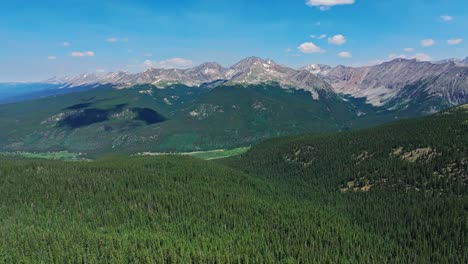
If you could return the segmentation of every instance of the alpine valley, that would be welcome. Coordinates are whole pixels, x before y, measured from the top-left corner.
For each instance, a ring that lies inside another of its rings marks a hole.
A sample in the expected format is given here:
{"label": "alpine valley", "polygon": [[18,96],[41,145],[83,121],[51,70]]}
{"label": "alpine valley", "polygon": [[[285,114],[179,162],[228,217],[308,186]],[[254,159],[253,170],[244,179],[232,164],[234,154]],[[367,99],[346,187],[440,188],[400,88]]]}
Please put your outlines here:
{"label": "alpine valley", "polygon": [[[40,83],[28,84],[2,84],[2,90],[18,91],[14,94],[1,95],[4,104],[0,105],[0,152],[46,152],[67,151],[91,157],[112,153],[181,152],[245,147],[271,137],[313,132],[340,131],[371,126],[403,118],[428,115],[468,102],[468,68],[464,60],[449,60],[438,62],[423,62],[415,60],[397,59],[377,65],[354,68],[342,66],[310,65],[297,70],[257,57],[249,57],[228,68],[212,62],[187,69],[160,69],[150,68],[140,73],[119,72],[107,73],[89,73],[74,77],[53,78]],[[7,89],[15,86],[22,89]]]}

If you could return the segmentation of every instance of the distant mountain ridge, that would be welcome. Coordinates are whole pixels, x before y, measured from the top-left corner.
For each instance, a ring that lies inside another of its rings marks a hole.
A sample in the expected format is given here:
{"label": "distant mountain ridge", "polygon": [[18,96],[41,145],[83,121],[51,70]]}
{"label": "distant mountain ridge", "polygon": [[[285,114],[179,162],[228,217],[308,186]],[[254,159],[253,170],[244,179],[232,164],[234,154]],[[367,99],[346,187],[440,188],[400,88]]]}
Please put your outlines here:
{"label": "distant mountain ridge", "polygon": [[[272,60],[255,57],[249,57],[227,68],[215,62],[210,62],[188,69],[162,69],[150,68],[140,73],[131,73],[122,71],[110,73],[87,73],[75,77],[55,78],[47,80],[46,83],[59,84],[65,87],[87,86],[111,84],[120,88],[125,88],[140,84],[152,84],[162,88],[174,84],[181,84],[189,86],[198,86],[214,87],[220,84],[243,84],[250,85],[254,84],[277,83],[284,88],[302,89],[311,93],[313,99],[319,99],[319,91],[358,98],[364,98],[366,102],[375,106],[389,109],[400,108],[423,101],[431,101],[426,110],[430,112],[442,110],[447,107],[468,102],[468,57],[463,60],[459,59],[451,59],[435,62],[425,62],[400,58],[372,66],[355,67],[339,66],[333,67],[321,64],[313,64],[297,69],[290,68],[276,63]],[[433,98],[441,102],[434,103]],[[213,84],[208,86],[204,84]]]}
{"label": "distant mountain ridge", "polygon": [[248,57],[227,69],[215,62],[204,63],[198,66],[187,69],[162,69],[150,68],[143,72],[139,73],[131,73],[122,71],[109,73],[86,73],[75,77],[53,78],[45,81],[44,83],[61,84],[65,87],[72,87],[86,85],[96,85],[111,84],[121,87],[128,87],[140,84],[151,84],[162,87],[172,84],[181,84],[189,86],[199,86],[203,84],[220,81],[237,84],[255,84],[275,82],[280,84],[283,88],[296,88],[305,90],[311,92],[313,98],[318,99],[319,95],[318,90],[323,90],[333,94],[331,86],[309,71],[301,69],[297,70],[284,66],[278,64],[273,61],[256,57]]}
{"label": "distant mountain ridge", "polygon": [[468,68],[452,61],[435,63],[404,59],[400,58],[374,66],[354,67],[338,66],[319,74],[322,79],[331,84],[335,93],[349,95],[356,98],[365,98],[367,102],[375,106],[385,106],[389,109],[399,103],[401,108],[406,104],[412,103],[412,99],[416,97],[439,98],[446,102],[449,105],[456,105],[468,102]]}

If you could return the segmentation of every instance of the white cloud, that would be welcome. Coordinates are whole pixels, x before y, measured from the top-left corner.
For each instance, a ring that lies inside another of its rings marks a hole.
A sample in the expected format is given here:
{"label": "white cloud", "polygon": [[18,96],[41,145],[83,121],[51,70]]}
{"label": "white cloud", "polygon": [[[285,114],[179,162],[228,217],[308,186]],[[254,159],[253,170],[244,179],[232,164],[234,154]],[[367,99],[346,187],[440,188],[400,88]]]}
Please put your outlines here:
{"label": "white cloud", "polygon": [[336,35],[332,37],[328,38],[328,43],[335,45],[341,45],[345,44],[347,40],[346,40],[345,36],[344,36],[340,34],[339,34],[337,35]]}
{"label": "white cloud", "polygon": [[375,59],[377,60],[372,60],[365,62],[360,62],[352,64],[353,67],[359,67],[368,66],[372,66],[381,64],[385,62],[385,60]]}
{"label": "white cloud", "polygon": [[397,55],[399,54],[390,54],[389,53],[388,58],[391,60],[399,58],[407,58],[407,56],[403,54]]}
{"label": "white cloud", "polygon": [[457,45],[463,42],[463,39],[459,38],[457,39],[451,39],[447,40],[447,44],[452,45]]}
{"label": "white cloud", "polygon": [[432,39],[424,39],[423,41],[422,39],[420,43],[422,47],[430,47],[434,45],[435,43],[436,42]]}
{"label": "white cloud", "polygon": [[106,70],[101,68],[97,69],[96,70],[97,73],[102,73],[106,72]]}
{"label": "white cloud", "polygon": [[86,51],[82,52],[77,51],[73,52],[71,54],[72,57],[94,57],[95,55],[96,54],[92,51]]}
{"label": "white cloud", "polygon": [[106,41],[111,43],[122,42],[127,42],[130,40],[127,38],[122,38],[120,39],[115,37],[111,37],[111,38],[106,39]]}
{"label": "white cloud", "polygon": [[293,52],[292,51],[292,49],[290,48],[288,48],[284,51],[287,53]]}
{"label": "white cloud", "polygon": [[298,48],[301,52],[309,54],[316,53],[324,53],[325,51],[313,43],[311,42],[304,42],[306,43],[302,43]]}
{"label": "white cloud", "polygon": [[323,39],[327,37],[327,35],[326,34],[322,34],[320,35],[316,36],[318,35],[311,35],[309,36],[313,39]]}
{"label": "white cloud", "polygon": [[419,53],[415,54],[415,56],[411,57],[419,61],[431,61],[432,59],[432,57],[427,54],[423,53]]}
{"label": "white cloud", "polygon": [[307,0],[306,3],[308,6],[317,7],[318,7],[323,11],[329,10],[332,6],[341,5],[347,5],[354,4],[355,2],[355,0]]}
{"label": "white cloud", "polygon": [[325,34],[323,34],[317,37],[319,39],[323,39],[327,37],[327,35]]}
{"label": "white cloud", "polygon": [[62,45],[63,47],[67,47],[71,46],[71,43],[69,42],[63,42]]}
{"label": "white cloud", "polygon": [[338,52],[338,56],[342,58],[351,58],[352,56],[353,55],[349,52],[344,51],[339,53]]}
{"label": "white cloud", "polygon": [[453,20],[453,17],[448,15],[444,15],[440,16],[440,19],[445,22],[448,22]]}
{"label": "white cloud", "polygon": [[404,48],[404,51],[407,52],[413,52],[416,50],[413,48]]}
{"label": "white cloud", "polygon": [[151,57],[154,55],[151,53],[145,53],[144,56],[147,57]]}
{"label": "white cloud", "polygon": [[50,60],[55,60],[58,58],[55,56],[48,56],[47,59]]}
{"label": "white cloud", "polygon": [[189,67],[193,65],[193,62],[190,60],[182,58],[173,58],[169,59],[157,62],[156,61],[146,60],[142,63],[148,68],[152,67],[155,68],[163,68],[167,69],[180,68],[185,68]]}
{"label": "white cloud", "polygon": [[176,68],[178,67],[183,68],[187,67],[192,66],[193,62],[191,60],[180,58],[172,58],[170,59],[164,60],[159,62],[159,65],[163,68]]}
{"label": "white cloud", "polygon": [[148,68],[155,67],[157,63],[158,62],[154,62],[150,60],[146,60],[143,62],[144,66],[146,66]]}

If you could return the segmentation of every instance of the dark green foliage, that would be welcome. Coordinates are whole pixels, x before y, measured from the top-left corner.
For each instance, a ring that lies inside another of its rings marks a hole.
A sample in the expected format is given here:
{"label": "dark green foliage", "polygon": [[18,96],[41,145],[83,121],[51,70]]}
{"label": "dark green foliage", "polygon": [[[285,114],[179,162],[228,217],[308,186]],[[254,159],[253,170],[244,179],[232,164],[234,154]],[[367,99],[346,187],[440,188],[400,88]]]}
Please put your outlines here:
{"label": "dark green foliage", "polygon": [[261,175],[265,178],[284,187],[291,194],[301,199],[339,212],[354,224],[382,238],[390,245],[395,245],[398,249],[392,253],[393,262],[440,263],[466,263],[468,259],[466,248],[468,240],[468,114],[466,106],[430,117],[416,120],[407,120],[376,128],[359,131],[274,139],[254,147],[240,158],[234,157],[221,162],[243,170],[252,175]]}
{"label": "dark green foliage", "polygon": [[133,111],[137,113],[137,115],[136,119],[139,120],[146,122],[146,124],[154,124],[162,122],[166,120],[164,117],[152,109],[150,108],[132,108],[132,112]]}
{"label": "dark green foliage", "polygon": [[283,192],[282,188],[260,178],[253,177],[220,165],[187,157],[115,158],[91,162],[57,162],[42,160],[2,160],[0,168],[0,220],[0,260],[8,263],[33,262],[140,263],[186,263],[299,262],[307,263],[329,261],[334,263],[346,260],[387,260],[394,249],[384,250],[387,246],[382,238],[357,227],[345,218],[337,217],[336,213]]}
{"label": "dark green foliage", "polygon": [[96,123],[103,122],[108,120],[109,111],[107,110],[92,108],[88,109],[85,109],[76,113],[67,116],[61,120],[58,124],[60,126],[68,126],[73,129],[78,128],[83,126],[87,126]]}
{"label": "dark green foliage", "polygon": [[[468,115],[465,108],[423,119],[406,121],[367,130],[273,139],[254,147],[244,155],[214,162],[181,156],[135,157],[111,157],[89,162],[70,162],[0,157],[0,263],[283,263],[466,263],[468,259],[466,248],[468,237],[467,159],[468,155]],[[340,190],[353,180],[356,187],[372,185],[369,191]],[[433,152],[410,152],[431,147]],[[422,154],[416,157],[404,153]]]}
{"label": "dark green foliage", "polygon": [[86,108],[92,105],[92,103],[78,103],[80,104],[76,104],[65,108],[64,110],[77,110]]}

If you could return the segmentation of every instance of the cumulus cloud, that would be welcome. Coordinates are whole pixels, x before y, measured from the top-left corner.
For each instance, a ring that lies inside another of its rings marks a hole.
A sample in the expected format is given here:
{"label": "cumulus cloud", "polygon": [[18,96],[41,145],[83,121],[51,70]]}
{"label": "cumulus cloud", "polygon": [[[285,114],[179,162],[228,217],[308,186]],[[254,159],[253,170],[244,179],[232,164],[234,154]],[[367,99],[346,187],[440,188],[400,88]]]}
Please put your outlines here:
{"label": "cumulus cloud", "polygon": [[321,10],[324,11],[328,10],[332,7],[338,5],[347,5],[354,4],[355,2],[355,0],[307,0],[306,3],[308,6],[317,7]]}
{"label": "cumulus cloud", "polygon": [[47,59],[50,60],[55,60],[58,58],[55,56],[48,56]]}
{"label": "cumulus cloud", "polygon": [[193,62],[190,60],[182,58],[172,58],[170,59],[164,60],[157,62],[158,61],[145,60],[143,63],[145,67],[150,68],[163,68],[168,69],[181,68],[185,68],[189,67],[193,65]]}
{"label": "cumulus cloud", "polygon": [[302,43],[298,48],[301,52],[309,54],[316,53],[324,53],[325,51],[313,43],[311,42],[304,42],[306,43]]}
{"label": "cumulus cloud", "polygon": [[413,52],[416,50],[413,48],[404,48],[404,51],[407,52]]}
{"label": "cumulus cloud", "polygon": [[435,43],[436,42],[432,39],[424,39],[423,41],[422,39],[420,43],[422,47],[430,47],[434,45]]}
{"label": "cumulus cloud", "polygon": [[453,17],[448,15],[444,15],[440,16],[440,19],[445,22],[448,22],[453,20]]}
{"label": "cumulus cloud", "polygon": [[92,51],[86,51],[82,52],[77,51],[73,52],[71,54],[72,57],[94,57],[95,55],[96,54]]}
{"label": "cumulus cloud", "polygon": [[71,43],[69,42],[63,42],[62,45],[63,47],[67,47],[71,46]]}
{"label": "cumulus cloud", "polygon": [[336,35],[332,37],[328,38],[328,43],[335,45],[341,45],[345,44],[347,40],[346,41],[346,37],[340,34]]}
{"label": "cumulus cloud", "polygon": [[432,59],[432,57],[427,54],[423,53],[419,53],[415,54],[415,56],[411,57],[419,61],[431,61]]}
{"label": "cumulus cloud", "polygon": [[339,53],[338,52],[338,56],[341,58],[352,58],[352,54],[350,52],[344,51]]}
{"label": "cumulus cloud", "polygon": [[447,40],[447,44],[452,45],[457,45],[463,42],[463,39],[459,38],[457,39],[451,39]]}

